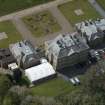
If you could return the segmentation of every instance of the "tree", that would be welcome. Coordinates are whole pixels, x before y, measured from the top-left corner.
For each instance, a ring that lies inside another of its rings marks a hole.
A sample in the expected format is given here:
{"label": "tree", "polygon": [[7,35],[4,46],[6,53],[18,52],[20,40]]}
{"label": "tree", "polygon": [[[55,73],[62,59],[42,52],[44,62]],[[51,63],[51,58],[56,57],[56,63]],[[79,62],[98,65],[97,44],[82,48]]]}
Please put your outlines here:
{"label": "tree", "polygon": [[22,101],[21,105],[63,105],[63,104],[55,100],[54,98],[46,97],[42,96],[44,97],[34,96],[28,96],[25,98],[26,99]]}
{"label": "tree", "polygon": [[85,93],[92,95],[96,94],[97,93],[103,94],[105,97],[105,74],[104,74],[98,71],[100,70],[96,68],[98,67],[92,67],[93,70],[89,71],[88,72],[85,76],[85,77],[82,87],[83,85],[83,91],[84,89]]}
{"label": "tree", "polygon": [[60,100],[63,104],[64,105],[82,105],[82,96],[83,94],[79,91],[74,91],[70,93],[67,95],[61,96],[57,99]]}
{"label": "tree", "polygon": [[9,78],[5,75],[0,75],[0,95],[1,97],[5,95],[10,87],[12,86],[12,84]]}
{"label": "tree", "polygon": [[26,86],[22,86],[14,85],[16,86],[12,86],[9,90],[11,92],[13,92],[17,94],[21,99],[22,100],[27,96],[30,94],[30,88],[29,90]]}
{"label": "tree", "polygon": [[43,97],[45,96],[39,98],[39,99],[42,104],[43,105],[62,105],[62,103],[58,101],[51,97]]}
{"label": "tree", "polygon": [[20,105],[20,99],[18,95],[16,93],[12,92],[9,91],[6,96],[5,96],[3,101],[3,105]]}
{"label": "tree", "polygon": [[21,105],[42,105],[40,101],[38,100],[40,99],[32,96],[27,96],[21,103]]}

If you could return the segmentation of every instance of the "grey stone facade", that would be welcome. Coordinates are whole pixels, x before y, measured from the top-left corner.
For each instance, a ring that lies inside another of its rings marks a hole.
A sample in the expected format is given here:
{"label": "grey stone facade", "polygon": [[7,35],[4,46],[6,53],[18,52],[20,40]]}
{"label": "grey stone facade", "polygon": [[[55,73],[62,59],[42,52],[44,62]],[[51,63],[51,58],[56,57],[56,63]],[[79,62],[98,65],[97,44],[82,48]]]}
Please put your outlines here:
{"label": "grey stone facade", "polygon": [[78,23],[75,25],[77,30],[80,34],[80,36],[84,39],[85,39],[86,42],[89,46],[94,48],[100,44],[100,45],[103,44],[105,35],[105,20],[101,19],[96,19],[98,20],[94,21],[91,20]]}
{"label": "grey stone facade", "polygon": [[82,40],[77,33],[72,33],[74,34],[64,34],[66,35],[62,34],[60,35],[53,40],[47,41],[45,43],[45,54],[47,57],[49,61],[53,66],[55,70],[59,70],[65,67],[66,67],[76,64],[80,62],[86,61],[88,56],[89,46],[85,43]]}
{"label": "grey stone facade", "polygon": [[14,56],[17,61],[18,65],[23,68],[25,69],[30,67],[33,66],[39,62],[39,58],[38,54],[35,49],[31,44],[30,42],[26,41],[22,41],[14,44],[10,44],[9,47],[10,50]]}

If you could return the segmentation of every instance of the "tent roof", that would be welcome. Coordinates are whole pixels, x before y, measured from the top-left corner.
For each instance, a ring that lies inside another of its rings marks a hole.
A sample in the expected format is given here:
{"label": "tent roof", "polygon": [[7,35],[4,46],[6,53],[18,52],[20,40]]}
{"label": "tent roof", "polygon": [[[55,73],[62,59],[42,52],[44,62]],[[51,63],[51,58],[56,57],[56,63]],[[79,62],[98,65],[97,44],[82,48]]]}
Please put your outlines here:
{"label": "tent roof", "polygon": [[46,62],[48,63],[43,63],[37,66],[32,67],[25,70],[25,74],[31,82],[39,80],[47,77],[55,74],[55,71],[50,63]]}

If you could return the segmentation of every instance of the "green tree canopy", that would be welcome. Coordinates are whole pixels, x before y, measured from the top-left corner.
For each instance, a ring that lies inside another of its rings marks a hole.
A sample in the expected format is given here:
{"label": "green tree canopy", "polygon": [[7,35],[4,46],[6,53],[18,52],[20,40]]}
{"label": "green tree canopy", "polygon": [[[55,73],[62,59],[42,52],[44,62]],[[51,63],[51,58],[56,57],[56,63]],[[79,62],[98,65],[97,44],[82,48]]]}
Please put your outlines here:
{"label": "green tree canopy", "polygon": [[0,96],[4,96],[7,92],[9,88],[10,88],[12,84],[9,78],[5,75],[0,75]]}
{"label": "green tree canopy", "polygon": [[5,96],[3,101],[3,105],[20,105],[20,99],[18,95],[16,93],[12,92],[9,91],[6,96]]}

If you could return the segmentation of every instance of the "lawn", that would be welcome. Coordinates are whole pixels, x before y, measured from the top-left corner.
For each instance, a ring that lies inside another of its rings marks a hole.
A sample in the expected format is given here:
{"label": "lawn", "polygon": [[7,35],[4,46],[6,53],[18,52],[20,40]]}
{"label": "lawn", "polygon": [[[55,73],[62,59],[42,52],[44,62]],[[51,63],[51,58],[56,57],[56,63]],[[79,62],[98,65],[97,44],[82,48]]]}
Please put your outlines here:
{"label": "lawn", "polygon": [[100,4],[105,11],[105,0],[96,0],[99,4],[99,6]]}
{"label": "lawn", "polygon": [[14,25],[9,21],[4,21],[6,22],[0,22],[0,32],[5,32],[6,33],[8,38],[0,40],[0,48],[3,48],[8,47],[9,44],[12,43],[16,42],[22,39],[21,35],[20,34],[16,29]]}
{"label": "lawn", "polygon": [[47,35],[52,33],[57,32],[60,30],[60,26],[58,24],[56,20],[49,11],[44,11],[42,12],[28,16],[24,17],[23,20],[29,29],[35,37],[39,37]]}
{"label": "lawn", "polygon": [[42,83],[42,84],[32,88],[31,90],[32,90],[33,95],[44,96],[53,96],[53,97],[65,94],[67,94],[67,93],[79,88],[80,87],[76,87],[71,84],[71,83],[66,81],[61,78],[55,78],[57,79],[50,80],[44,83]]}
{"label": "lawn", "polygon": [[[97,13],[93,7],[89,4],[88,0],[74,0],[72,1],[71,1],[68,3],[63,4],[58,6],[58,7],[64,15],[69,21],[70,23],[74,24],[81,21],[91,19],[95,19],[102,16],[99,15],[99,13]],[[77,16],[77,15],[74,11],[79,9],[80,9],[81,9],[83,13],[82,15]]]}
{"label": "lawn", "polygon": [[31,7],[35,5],[41,4],[47,2],[52,1],[54,0],[0,0],[0,16],[8,14],[12,12],[18,11],[26,8]]}

